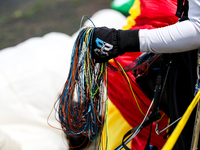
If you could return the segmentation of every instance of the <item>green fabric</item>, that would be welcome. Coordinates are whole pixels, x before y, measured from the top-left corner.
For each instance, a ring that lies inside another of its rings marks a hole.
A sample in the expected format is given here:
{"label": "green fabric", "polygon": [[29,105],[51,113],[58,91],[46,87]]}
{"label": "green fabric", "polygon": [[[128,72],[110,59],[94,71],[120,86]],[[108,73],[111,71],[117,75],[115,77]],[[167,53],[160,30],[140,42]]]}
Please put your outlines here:
{"label": "green fabric", "polygon": [[111,8],[120,12],[124,14],[125,15],[129,15],[129,10],[132,6],[135,0],[129,0],[128,2],[124,3],[121,5],[116,5],[115,1],[114,0],[111,4]]}

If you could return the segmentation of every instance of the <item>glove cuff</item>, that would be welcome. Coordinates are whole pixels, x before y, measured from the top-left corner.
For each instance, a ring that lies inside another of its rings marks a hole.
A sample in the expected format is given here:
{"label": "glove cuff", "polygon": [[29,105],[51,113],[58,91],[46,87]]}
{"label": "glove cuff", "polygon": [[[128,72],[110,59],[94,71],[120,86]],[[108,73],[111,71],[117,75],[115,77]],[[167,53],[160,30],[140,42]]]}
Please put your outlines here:
{"label": "glove cuff", "polygon": [[140,52],[139,43],[139,33],[138,35],[139,30],[117,30],[119,31],[118,34],[118,40],[119,54],[122,55],[126,52]]}

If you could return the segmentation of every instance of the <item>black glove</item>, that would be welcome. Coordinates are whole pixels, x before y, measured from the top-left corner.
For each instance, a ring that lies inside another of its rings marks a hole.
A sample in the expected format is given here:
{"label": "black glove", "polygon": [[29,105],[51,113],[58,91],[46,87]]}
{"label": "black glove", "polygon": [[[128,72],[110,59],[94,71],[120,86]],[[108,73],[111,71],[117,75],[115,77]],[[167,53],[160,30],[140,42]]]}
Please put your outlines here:
{"label": "black glove", "polygon": [[106,27],[98,27],[100,28],[95,28],[94,30],[92,42],[92,56],[96,61],[97,62],[107,62],[109,59],[114,58],[120,55],[122,55],[126,52],[139,52],[139,42],[138,31],[140,30],[122,30],[110,29]]}

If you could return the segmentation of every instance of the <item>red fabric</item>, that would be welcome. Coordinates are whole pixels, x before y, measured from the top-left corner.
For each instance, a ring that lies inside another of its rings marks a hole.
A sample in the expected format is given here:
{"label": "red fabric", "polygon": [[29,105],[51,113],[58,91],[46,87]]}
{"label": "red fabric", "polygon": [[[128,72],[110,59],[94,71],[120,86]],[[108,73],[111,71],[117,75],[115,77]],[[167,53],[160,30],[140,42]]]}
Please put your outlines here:
{"label": "red fabric", "polygon": [[[116,72],[109,70],[108,73],[108,95],[111,100],[113,103],[119,110],[123,116],[132,127],[139,125],[142,121],[144,117],[140,111],[138,107],[130,90],[130,88],[128,84],[124,79],[122,75],[117,71]],[[127,73],[130,77],[132,79],[131,84],[135,92],[138,96],[137,95],[137,100],[141,109],[144,114],[146,114],[149,105],[150,105],[151,101],[147,97],[141,90],[137,84],[135,83],[134,85],[135,79],[132,73],[133,72],[127,72]],[[143,150],[147,142],[148,136],[149,136],[150,128],[146,126],[132,142],[133,148],[131,149],[136,150]],[[118,57],[117,60],[124,66],[129,63],[140,55],[140,53],[128,53],[122,57]],[[165,142],[166,141],[162,138],[165,134],[165,132],[160,136],[159,136],[153,131],[152,134],[151,139],[151,145],[155,145],[161,148]],[[159,124],[159,131],[167,126],[168,119],[169,118],[165,115],[162,120]],[[142,103],[139,99],[140,98],[145,104]],[[156,129],[155,128],[155,124],[153,128],[153,130]]]}
{"label": "red fabric", "polygon": [[162,27],[176,23],[178,19],[175,15],[176,11],[176,8],[177,0],[140,0],[140,2],[141,14],[135,19],[136,23],[131,29],[150,29],[155,28]]}
{"label": "red fabric", "polygon": [[[123,116],[132,127],[139,125],[142,121],[144,117],[140,111],[131,93],[128,83],[124,79],[120,73],[117,71],[108,70],[108,95],[110,99],[113,103],[119,110]],[[176,7],[176,0],[141,0],[141,14],[135,19],[136,23],[131,29],[151,29],[159,27],[163,27],[175,23],[179,19],[175,17]],[[131,85],[137,95],[137,100],[142,111],[143,111],[145,114],[151,102],[145,94],[141,90],[138,86],[132,73],[131,72],[126,73],[130,76],[131,80]],[[145,145],[146,145],[150,130],[150,128],[146,127],[133,139],[132,144],[132,150],[144,150]],[[125,53],[125,55],[116,58],[122,66],[126,66],[136,59],[141,53],[137,52],[133,53]],[[159,149],[161,149],[166,140],[162,138],[166,132],[163,133],[159,136],[154,132],[155,124],[153,126],[150,145],[158,146]],[[167,126],[168,122],[168,117],[165,115],[159,123],[159,130],[163,129]],[[138,99],[140,98],[145,104],[144,104]]]}

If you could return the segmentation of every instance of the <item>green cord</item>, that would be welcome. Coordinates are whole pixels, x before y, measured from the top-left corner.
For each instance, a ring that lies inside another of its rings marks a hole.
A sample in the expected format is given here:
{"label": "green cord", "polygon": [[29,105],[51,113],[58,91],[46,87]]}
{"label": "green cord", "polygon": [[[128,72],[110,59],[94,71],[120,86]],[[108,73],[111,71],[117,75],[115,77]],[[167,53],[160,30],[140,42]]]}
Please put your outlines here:
{"label": "green cord", "polygon": [[145,116],[145,115],[140,107],[135,95],[132,87],[129,79],[126,72],[125,71],[121,65],[118,61],[116,61],[120,67],[126,77],[127,80],[131,90],[132,94],[137,105],[139,110],[140,110],[141,113]]}

